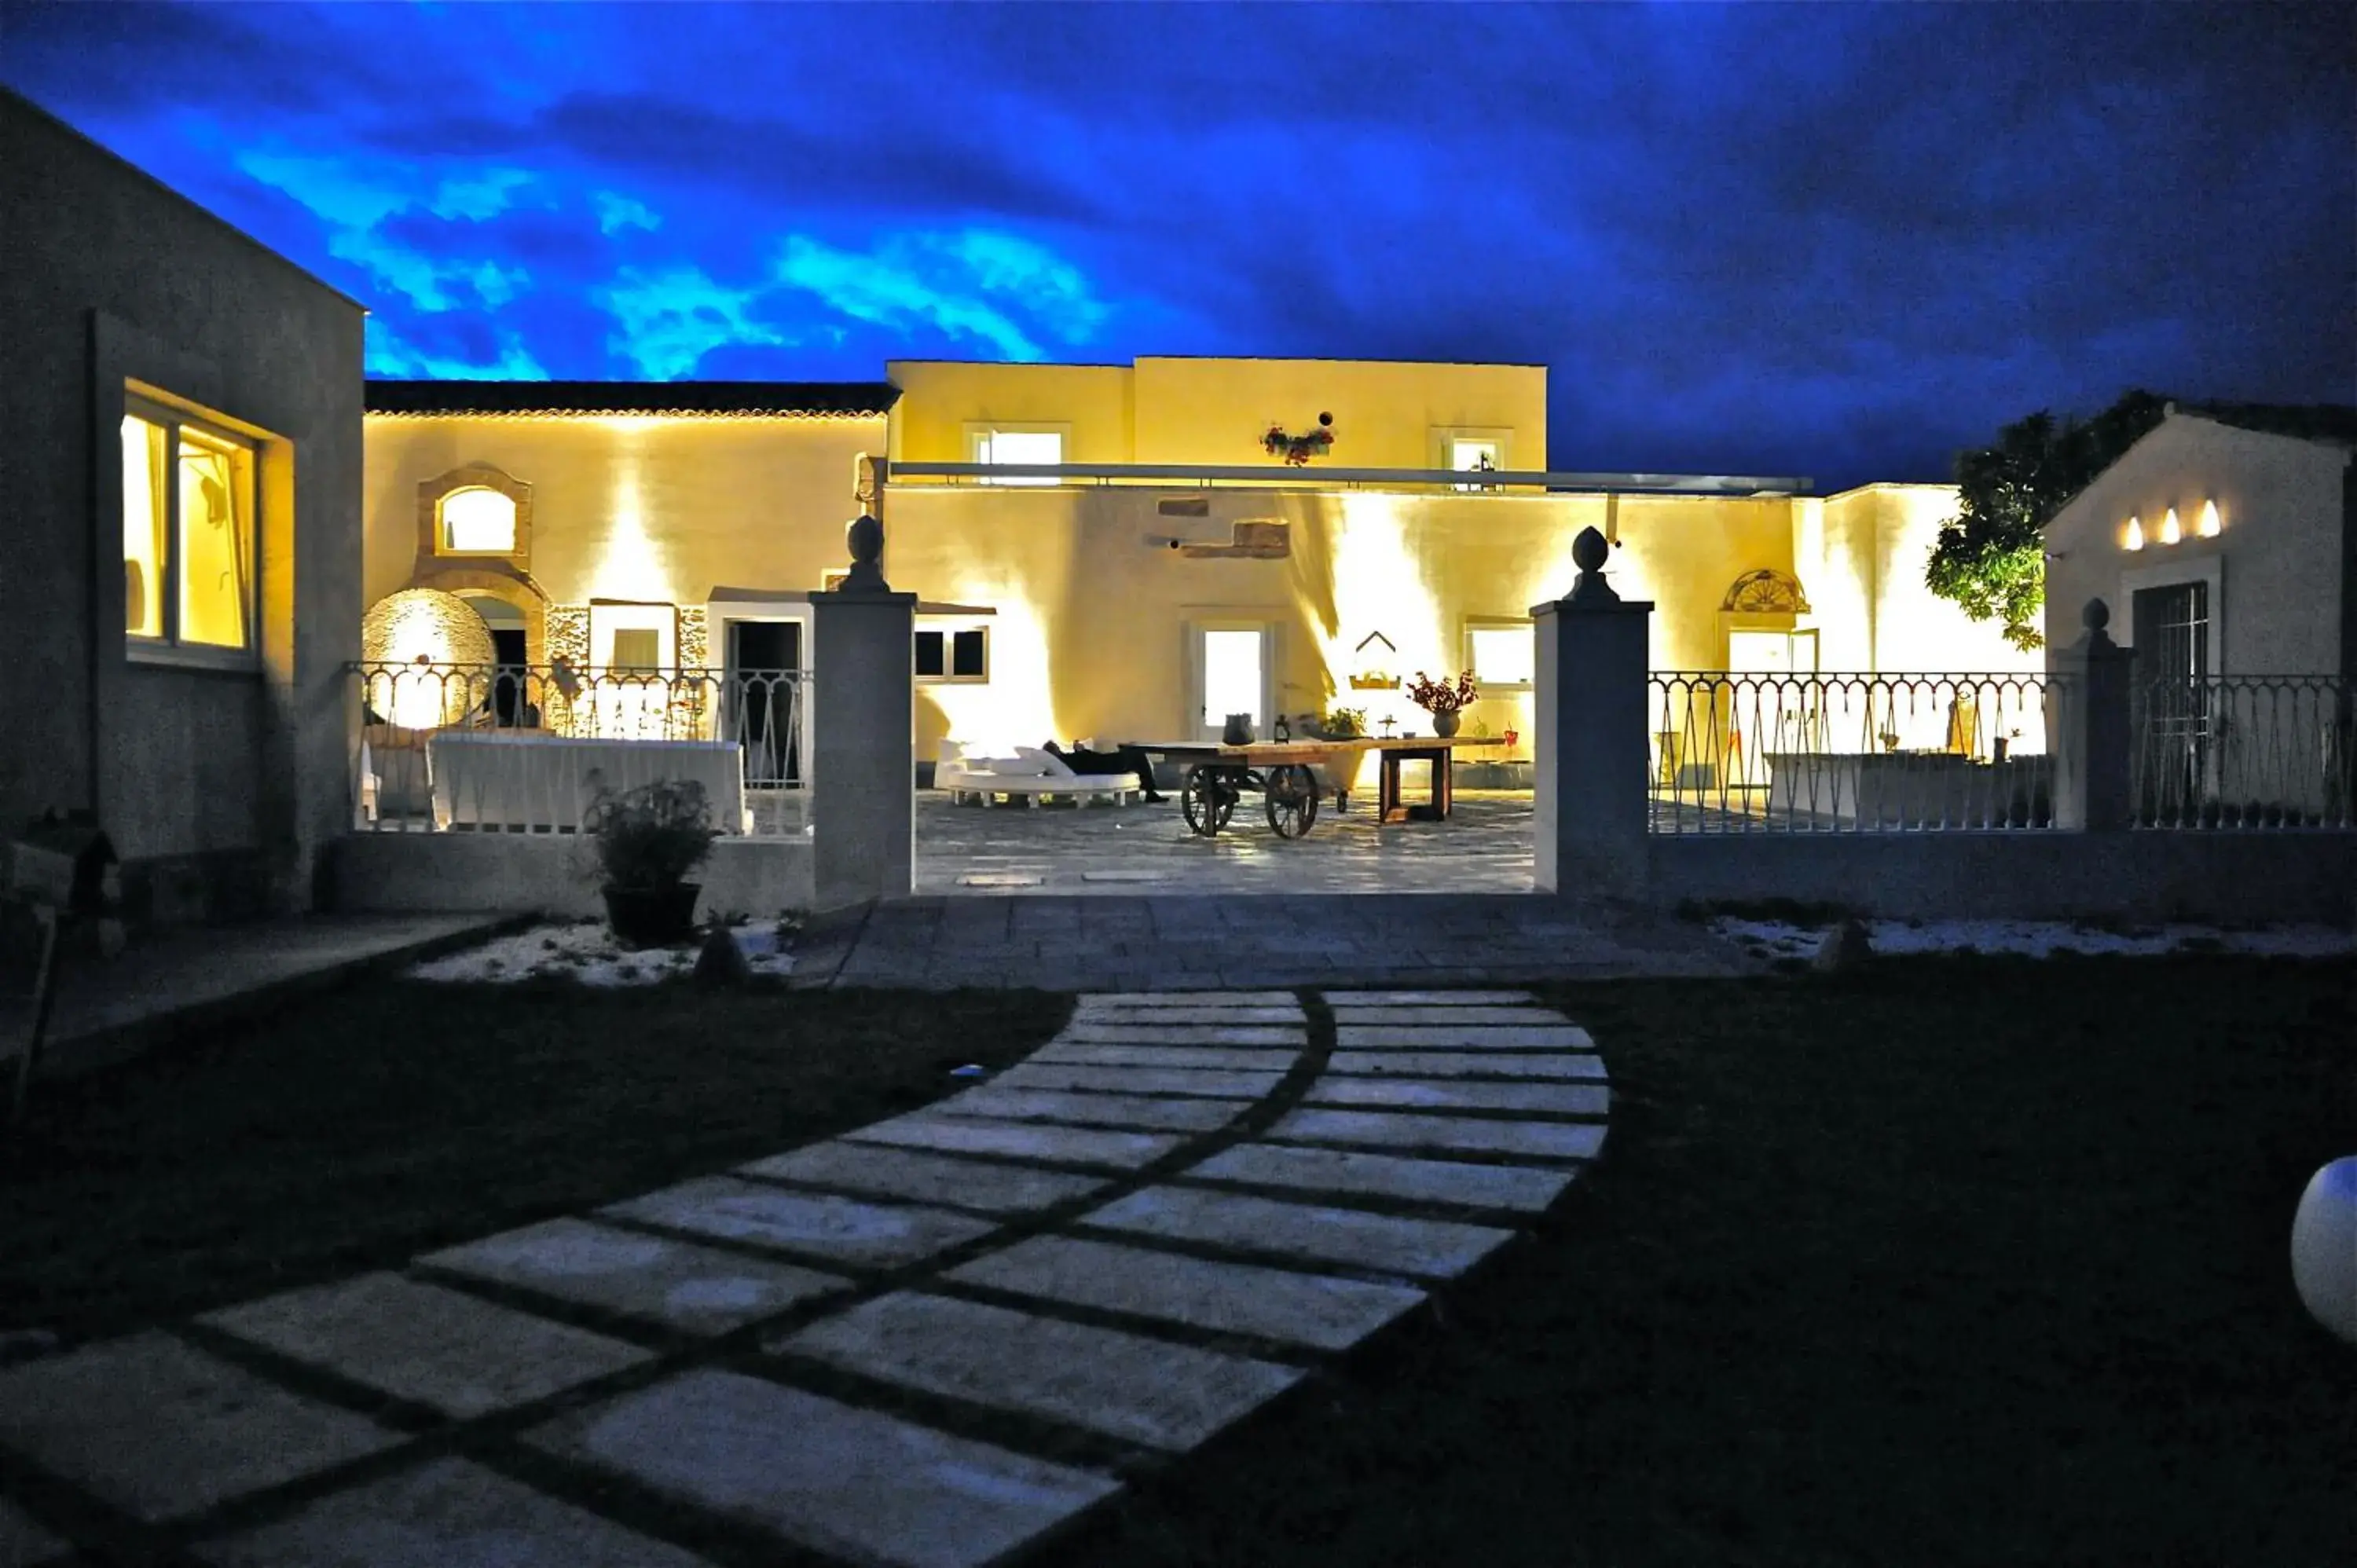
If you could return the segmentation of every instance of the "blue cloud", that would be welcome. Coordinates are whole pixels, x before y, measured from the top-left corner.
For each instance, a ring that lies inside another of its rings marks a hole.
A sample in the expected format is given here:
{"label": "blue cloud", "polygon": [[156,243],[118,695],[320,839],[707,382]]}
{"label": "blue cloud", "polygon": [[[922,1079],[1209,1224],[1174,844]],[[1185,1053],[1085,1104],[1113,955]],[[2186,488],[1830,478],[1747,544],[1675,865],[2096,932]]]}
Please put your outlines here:
{"label": "blue cloud", "polygon": [[650,275],[627,268],[597,295],[619,322],[619,330],[607,338],[608,351],[630,362],[640,378],[668,381],[691,375],[705,354],[725,345],[784,347],[793,340],[779,328],[753,317],[764,290],[725,288],[694,266],[678,266]]}
{"label": "blue cloud", "polygon": [[662,219],[640,200],[608,190],[594,192],[600,232],[609,236],[626,229],[636,228],[651,231],[661,228]]}

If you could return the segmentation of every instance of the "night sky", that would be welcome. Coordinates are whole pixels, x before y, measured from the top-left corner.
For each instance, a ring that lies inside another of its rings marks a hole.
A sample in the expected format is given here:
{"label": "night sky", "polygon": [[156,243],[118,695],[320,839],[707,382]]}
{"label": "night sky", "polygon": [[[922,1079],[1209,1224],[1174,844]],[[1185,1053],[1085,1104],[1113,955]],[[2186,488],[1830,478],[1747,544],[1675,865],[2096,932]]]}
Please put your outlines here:
{"label": "night sky", "polygon": [[280,5],[168,7],[0,3],[0,80],[369,305],[371,373],[439,377],[875,379],[888,357],[1118,360],[1144,352],[1539,361],[1549,365],[1555,467],[1813,475],[1824,489],[1872,478],[1945,479],[1953,452],[2039,406],[2090,413],[2132,384],[2190,398],[2357,402],[2357,29],[2346,6],[2187,5],[1309,6]]}

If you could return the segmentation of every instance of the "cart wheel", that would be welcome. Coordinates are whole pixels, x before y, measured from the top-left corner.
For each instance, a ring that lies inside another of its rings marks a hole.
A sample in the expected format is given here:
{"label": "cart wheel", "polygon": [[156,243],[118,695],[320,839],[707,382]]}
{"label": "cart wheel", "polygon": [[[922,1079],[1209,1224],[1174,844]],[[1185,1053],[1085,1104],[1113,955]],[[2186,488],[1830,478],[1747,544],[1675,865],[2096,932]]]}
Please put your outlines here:
{"label": "cart wheel", "polygon": [[1183,781],[1181,790],[1182,813],[1190,830],[1200,836],[1214,836],[1230,820],[1238,798],[1222,775],[1222,769],[1211,765],[1199,764],[1190,768]]}
{"label": "cart wheel", "polygon": [[1309,831],[1318,811],[1318,788],[1309,768],[1296,764],[1269,768],[1264,792],[1267,818],[1273,830],[1285,838],[1300,838]]}

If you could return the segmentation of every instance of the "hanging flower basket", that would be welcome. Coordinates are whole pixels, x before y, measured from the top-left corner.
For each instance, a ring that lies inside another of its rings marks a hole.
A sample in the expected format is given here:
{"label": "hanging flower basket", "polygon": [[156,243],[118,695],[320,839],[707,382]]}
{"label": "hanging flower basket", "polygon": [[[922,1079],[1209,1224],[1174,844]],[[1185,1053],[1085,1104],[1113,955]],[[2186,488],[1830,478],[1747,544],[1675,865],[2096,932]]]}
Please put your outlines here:
{"label": "hanging flower basket", "polygon": [[1314,456],[1324,456],[1333,445],[1332,413],[1320,412],[1317,428],[1299,435],[1289,435],[1281,425],[1272,424],[1262,438],[1263,449],[1272,456],[1281,456],[1289,466],[1304,466]]}

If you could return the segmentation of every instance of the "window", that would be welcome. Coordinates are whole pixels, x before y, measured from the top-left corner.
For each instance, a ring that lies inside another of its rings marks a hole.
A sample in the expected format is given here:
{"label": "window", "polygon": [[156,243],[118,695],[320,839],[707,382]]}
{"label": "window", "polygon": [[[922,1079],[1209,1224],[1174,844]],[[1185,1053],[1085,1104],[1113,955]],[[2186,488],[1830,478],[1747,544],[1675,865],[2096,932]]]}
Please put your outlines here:
{"label": "window", "polygon": [[1466,630],[1466,662],[1482,688],[1530,686],[1534,681],[1535,643],[1533,623],[1525,619],[1469,624]]}
{"label": "window", "polygon": [[615,670],[649,671],[662,668],[661,636],[656,629],[650,628],[622,628],[611,632],[609,666]]}
{"label": "window", "polygon": [[252,443],[161,406],[134,400],[122,424],[125,630],[134,649],[189,649],[249,652],[253,649],[255,452]]}
{"label": "window", "polygon": [[[1436,467],[1460,472],[1487,472],[1507,468],[1510,430],[1500,428],[1435,428],[1432,445]],[[1462,492],[1495,489],[1493,484],[1475,481],[1456,484],[1453,488]]]}
{"label": "window", "polygon": [[[1060,465],[1063,462],[1064,433],[1060,429],[985,427],[972,428],[969,442],[974,462],[988,465]],[[1006,485],[1052,485],[1058,481],[1050,477],[1027,476],[986,478],[982,482]]]}
{"label": "window", "polygon": [[919,680],[932,682],[985,682],[988,678],[988,643],[986,628],[920,628],[915,632],[914,672]]}
{"label": "window", "polygon": [[441,501],[441,553],[457,554],[511,554],[517,547],[517,504],[511,497],[486,487],[468,487],[449,492]]}

